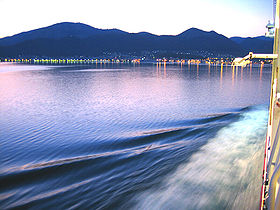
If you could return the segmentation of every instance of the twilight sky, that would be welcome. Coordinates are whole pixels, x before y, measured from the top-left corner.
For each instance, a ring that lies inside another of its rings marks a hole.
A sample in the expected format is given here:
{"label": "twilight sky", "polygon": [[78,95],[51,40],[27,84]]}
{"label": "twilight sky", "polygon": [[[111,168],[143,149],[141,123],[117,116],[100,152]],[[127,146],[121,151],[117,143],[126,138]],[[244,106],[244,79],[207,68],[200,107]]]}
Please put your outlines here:
{"label": "twilight sky", "polygon": [[61,22],[81,22],[100,29],[117,28],[129,32],[138,32],[145,31],[159,35],[176,35],[192,27],[195,27],[207,31],[213,30],[228,37],[239,36],[243,37],[265,35],[265,27],[269,20],[272,20],[273,12],[272,0],[74,0],[0,0],[0,38],[13,35],[21,32],[47,26]]}

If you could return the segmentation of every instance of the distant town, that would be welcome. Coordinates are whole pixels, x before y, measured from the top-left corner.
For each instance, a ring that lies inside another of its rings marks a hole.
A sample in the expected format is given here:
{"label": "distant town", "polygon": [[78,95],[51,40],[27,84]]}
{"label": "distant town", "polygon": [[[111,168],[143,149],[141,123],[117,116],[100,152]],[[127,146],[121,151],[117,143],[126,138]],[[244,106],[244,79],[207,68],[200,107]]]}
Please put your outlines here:
{"label": "distant town", "polygon": [[[140,64],[155,63],[178,64],[182,65],[189,64],[207,64],[212,65],[210,64],[217,65],[222,64],[227,65],[231,65],[234,58],[232,57],[224,58],[212,57],[214,58],[192,59],[170,59],[164,58],[148,59],[145,57],[138,58],[83,58],[0,58],[0,62],[18,63],[27,64],[31,64],[54,65],[82,65],[105,64]],[[260,59],[255,59],[250,63],[257,64],[272,64],[272,59],[266,59],[268,60]]]}

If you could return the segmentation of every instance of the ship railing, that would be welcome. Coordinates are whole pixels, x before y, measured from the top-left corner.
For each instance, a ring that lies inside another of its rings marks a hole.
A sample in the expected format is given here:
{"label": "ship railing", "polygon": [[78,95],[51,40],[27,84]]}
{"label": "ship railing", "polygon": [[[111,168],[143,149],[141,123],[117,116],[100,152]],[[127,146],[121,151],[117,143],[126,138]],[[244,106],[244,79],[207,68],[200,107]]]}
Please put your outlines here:
{"label": "ship railing", "polygon": [[265,146],[264,165],[263,172],[263,180],[261,193],[260,206],[260,210],[273,209],[271,210],[278,209],[280,196],[279,185],[278,181],[280,176],[280,152],[279,148],[280,144],[279,137],[280,133],[279,119],[280,109],[279,104],[280,94],[277,90],[278,86],[278,79],[277,74],[273,74],[272,82],[271,95],[271,100],[269,112],[269,117],[268,124],[266,141]]}
{"label": "ship railing", "polygon": [[[268,169],[267,172],[272,173],[271,175],[268,194],[268,199],[267,206],[271,209],[280,209],[280,160],[280,149],[279,151],[280,143],[279,138],[280,132],[280,128],[279,119],[278,122],[278,126],[276,132],[275,139],[274,137],[273,142],[269,159],[268,165]],[[273,166],[274,170],[270,170]]]}

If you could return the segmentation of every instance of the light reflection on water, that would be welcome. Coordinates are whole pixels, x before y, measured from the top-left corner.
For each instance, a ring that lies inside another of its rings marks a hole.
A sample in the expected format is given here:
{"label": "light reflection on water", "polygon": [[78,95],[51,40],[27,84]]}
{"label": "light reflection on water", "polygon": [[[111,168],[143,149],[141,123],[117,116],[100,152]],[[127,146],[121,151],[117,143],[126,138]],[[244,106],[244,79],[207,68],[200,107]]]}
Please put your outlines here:
{"label": "light reflection on water", "polygon": [[[45,208],[70,208],[74,206],[81,208],[136,208],[140,206],[155,208],[159,205],[180,208],[190,201],[187,196],[177,202],[169,191],[173,187],[179,197],[188,193],[191,188],[182,188],[172,181],[172,176],[184,181],[198,176],[201,182],[209,180],[209,186],[213,186],[207,175],[217,168],[210,168],[204,159],[216,161],[215,165],[219,167],[233,157],[242,167],[236,166],[237,172],[243,167],[249,172],[241,178],[236,177],[235,182],[241,181],[251,186],[250,176],[258,174],[260,151],[265,130],[267,112],[266,105],[269,101],[271,67],[264,65],[250,65],[245,68],[233,67],[228,65],[186,64],[179,63],[172,65],[163,62],[159,62],[151,65],[141,64],[126,65],[122,64],[101,64],[74,66],[52,66],[0,64],[0,128],[5,132],[0,132],[1,154],[0,182],[5,183],[0,191],[0,207]],[[223,197],[223,188],[205,189],[197,184],[197,195],[201,202],[195,203],[193,207],[203,207],[202,201],[207,203],[206,197],[215,190],[221,196],[218,208],[228,207],[233,209],[237,204]],[[255,188],[245,186],[241,194],[251,201],[255,198]],[[141,196],[146,194],[155,197],[164,193],[163,202],[155,204]],[[240,140],[231,144],[235,149],[231,155],[226,157],[227,142],[235,141],[228,136],[234,136]],[[203,165],[203,173],[189,168],[195,163]],[[218,175],[223,183],[230,177],[226,170]],[[241,139],[236,130],[239,125],[241,130],[248,138]],[[255,171],[248,166],[247,160],[253,160]],[[235,154],[243,154],[244,150],[249,152],[244,159]],[[214,153],[220,158],[217,163],[216,156],[210,156]],[[246,123],[255,126],[246,128]],[[218,147],[211,147],[218,143]],[[256,207],[253,201],[251,206]],[[235,196],[237,191],[232,191]]]}

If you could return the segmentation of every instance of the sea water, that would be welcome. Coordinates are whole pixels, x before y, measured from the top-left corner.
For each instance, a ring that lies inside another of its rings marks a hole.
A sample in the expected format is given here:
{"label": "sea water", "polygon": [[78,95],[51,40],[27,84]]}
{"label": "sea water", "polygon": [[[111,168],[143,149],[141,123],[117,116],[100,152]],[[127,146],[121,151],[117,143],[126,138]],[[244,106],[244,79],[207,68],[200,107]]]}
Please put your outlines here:
{"label": "sea water", "polygon": [[0,63],[0,70],[0,184],[0,209],[21,208],[39,209],[46,208],[73,209],[77,208],[108,209],[258,209],[259,200],[270,88],[271,66],[255,64],[244,68],[233,68],[227,65],[198,65],[153,63],[155,64],[110,64],[57,66],[53,65],[25,65],[6,63]]}

